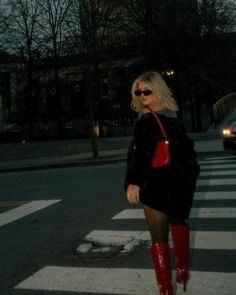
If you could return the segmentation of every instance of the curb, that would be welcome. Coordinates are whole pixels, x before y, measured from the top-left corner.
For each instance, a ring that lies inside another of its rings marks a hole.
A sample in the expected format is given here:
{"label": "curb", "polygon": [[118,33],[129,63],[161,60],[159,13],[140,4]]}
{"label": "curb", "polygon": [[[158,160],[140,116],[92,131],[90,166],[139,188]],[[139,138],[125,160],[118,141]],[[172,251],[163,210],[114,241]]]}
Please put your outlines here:
{"label": "curb", "polygon": [[[0,162],[2,164],[2,168],[0,168],[0,173],[8,172],[27,171],[49,169],[58,168],[90,166],[109,164],[126,161],[127,153],[128,148],[124,147],[120,149],[100,150],[100,156],[96,159],[92,158],[92,153],[85,153],[65,155],[59,155],[52,157],[36,157],[29,159],[16,160],[4,161]],[[198,154],[198,155],[207,154],[214,152],[222,152],[224,151],[221,138],[218,138],[214,135],[213,139],[203,140],[194,140],[195,148]]]}
{"label": "curb", "polygon": [[32,165],[17,167],[8,167],[1,169],[0,167],[0,173],[14,172],[27,171],[39,170],[50,169],[75,167],[94,166],[107,164],[111,164],[121,162],[125,162],[127,157],[123,156],[125,157],[117,157],[119,158],[112,157],[106,158],[108,157],[101,157],[97,159],[92,159],[82,160],[71,162],[57,163],[41,165],[32,164]]}

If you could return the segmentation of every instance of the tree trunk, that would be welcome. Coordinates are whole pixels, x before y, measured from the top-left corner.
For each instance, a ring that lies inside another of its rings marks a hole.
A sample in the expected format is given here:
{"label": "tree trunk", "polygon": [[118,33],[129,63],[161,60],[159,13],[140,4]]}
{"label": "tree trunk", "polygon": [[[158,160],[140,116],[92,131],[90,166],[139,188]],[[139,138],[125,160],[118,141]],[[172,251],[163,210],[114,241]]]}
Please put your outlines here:
{"label": "tree trunk", "polygon": [[93,75],[90,75],[90,77],[88,76],[86,80],[85,93],[85,97],[89,104],[89,125],[90,133],[91,145],[93,154],[93,158],[98,158],[99,156],[97,141],[97,138],[94,130],[95,116],[95,106],[96,88],[96,82],[92,81],[93,79]]}

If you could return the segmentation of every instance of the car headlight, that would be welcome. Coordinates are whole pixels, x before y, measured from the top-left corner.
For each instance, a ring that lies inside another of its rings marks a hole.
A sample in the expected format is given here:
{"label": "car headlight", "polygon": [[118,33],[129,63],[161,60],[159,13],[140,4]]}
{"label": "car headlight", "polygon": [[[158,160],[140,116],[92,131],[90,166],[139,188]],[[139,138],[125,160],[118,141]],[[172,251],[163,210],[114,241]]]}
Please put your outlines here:
{"label": "car headlight", "polygon": [[233,130],[230,128],[226,128],[222,130],[223,136],[228,137],[232,137],[233,135]]}

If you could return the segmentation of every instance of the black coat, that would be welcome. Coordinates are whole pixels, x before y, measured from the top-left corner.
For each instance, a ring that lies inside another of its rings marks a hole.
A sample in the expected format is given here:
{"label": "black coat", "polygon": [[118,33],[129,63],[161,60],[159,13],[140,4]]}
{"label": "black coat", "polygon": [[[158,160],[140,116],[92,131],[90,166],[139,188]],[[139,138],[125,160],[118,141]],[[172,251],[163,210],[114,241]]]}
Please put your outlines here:
{"label": "black coat", "polygon": [[168,137],[172,160],[169,166],[161,168],[152,168],[151,163],[159,140],[164,138],[155,119],[151,113],[145,113],[137,121],[134,127],[134,136],[128,151],[126,175],[125,180],[125,191],[129,184],[134,184],[139,185],[141,189],[140,196],[140,201],[144,204],[150,207],[175,217],[188,218],[191,210],[196,183],[197,176],[199,175],[200,169],[197,160],[197,154],[194,148],[193,142],[186,132],[182,124],[179,119],[165,116],[159,114],[159,117],[166,131]]}

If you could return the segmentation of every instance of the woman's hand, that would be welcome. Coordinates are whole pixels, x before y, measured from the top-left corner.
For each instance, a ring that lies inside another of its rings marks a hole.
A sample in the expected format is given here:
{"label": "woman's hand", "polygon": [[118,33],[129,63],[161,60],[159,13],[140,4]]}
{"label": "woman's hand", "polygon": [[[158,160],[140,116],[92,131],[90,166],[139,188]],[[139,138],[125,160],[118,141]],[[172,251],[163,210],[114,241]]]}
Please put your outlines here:
{"label": "woman's hand", "polygon": [[135,204],[139,203],[140,199],[140,187],[138,185],[130,184],[129,183],[127,190],[127,198],[130,204]]}

